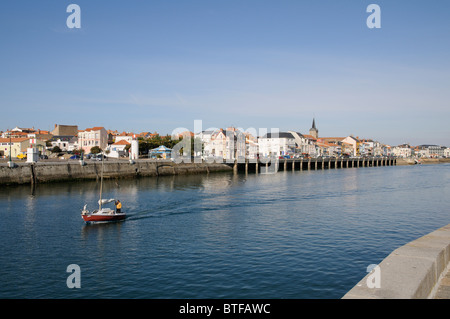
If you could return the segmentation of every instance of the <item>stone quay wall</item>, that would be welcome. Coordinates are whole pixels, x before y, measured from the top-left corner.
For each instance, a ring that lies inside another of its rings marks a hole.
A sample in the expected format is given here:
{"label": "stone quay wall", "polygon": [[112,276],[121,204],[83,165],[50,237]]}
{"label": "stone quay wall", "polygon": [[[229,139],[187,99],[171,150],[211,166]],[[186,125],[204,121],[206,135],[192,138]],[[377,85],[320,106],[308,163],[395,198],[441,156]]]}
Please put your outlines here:
{"label": "stone quay wall", "polygon": [[[102,165],[101,161],[86,161],[83,166],[77,161],[64,162],[50,162],[22,163],[16,164],[12,169],[5,164],[0,164],[0,185],[29,184],[73,180],[87,180],[98,179],[101,177]],[[174,163],[170,161],[161,161],[139,160],[133,163],[126,161],[104,161],[103,178],[128,178],[160,176],[169,175],[202,174],[211,172],[228,171],[232,171],[232,167],[225,164],[217,163]]]}

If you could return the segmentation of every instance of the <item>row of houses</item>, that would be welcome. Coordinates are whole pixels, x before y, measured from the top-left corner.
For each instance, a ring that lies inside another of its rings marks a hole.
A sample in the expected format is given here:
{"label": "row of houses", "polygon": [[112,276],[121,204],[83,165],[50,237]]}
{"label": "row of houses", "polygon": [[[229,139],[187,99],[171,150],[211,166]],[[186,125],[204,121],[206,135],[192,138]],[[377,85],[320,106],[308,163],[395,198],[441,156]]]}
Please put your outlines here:
{"label": "row of houses", "polygon": [[[201,149],[196,150],[198,156],[219,158],[225,160],[232,160],[241,158],[254,159],[262,157],[335,156],[386,156],[409,157],[413,156],[424,157],[450,157],[450,149],[442,146],[434,145],[422,145],[413,147],[407,144],[395,146],[386,145],[371,139],[363,139],[353,135],[341,137],[319,137],[319,132],[313,119],[312,126],[307,135],[296,131],[288,131],[284,132],[272,131],[259,136],[254,132],[245,132],[233,127],[203,131],[196,134],[188,131],[178,134],[184,138],[193,138],[201,142]],[[16,157],[32,146],[42,152],[46,150],[57,146],[63,151],[71,151],[80,149],[89,154],[94,146],[108,152],[108,156],[117,157],[126,155],[132,141],[140,138],[145,139],[155,137],[158,133],[143,132],[139,134],[107,130],[103,127],[94,127],[81,130],[75,125],[56,125],[52,131],[43,131],[32,128],[16,128],[2,133],[0,140],[0,156],[7,157],[11,151],[11,157]]]}
{"label": "row of houses", "polygon": [[279,132],[280,131],[266,133],[258,138],[248,132],[243,132],[233,128],[221,129],[206,131],[196,134],[194,137],[200,139],[203,145],[203,150],[202,155],[206,157],[218,157],[227,160],[236,159],[244,156],[249,159],[253,159],[259,157],[289,157],[308,156],[312,157],[323,156],[339,156],[343,155],[350,156],[378,156],[391,155],[391,147],[370,139],[360,139],[351,135],[344,137],[319,137],[314,118],[309,134],[304,134],[295,131]]}
{"label": "row of houses", "polygon": [[[61,125],[55,124],[54,130],[48,131],[37,130],[33,128],[24,128],[16,127],[8,131],[2,132],[0,140],[0,157],[9,157],[10,153],[12,157],[17,157],[21,154],[24,154],[29,147],[37,148],[39,152],[44,153],[47,149],[51,149],[57,147],[63,151],[71,151],[82,148],[85,153],[89,153],[92,147],[97,146],[104,150],[110,145],[115,143],[113,137],[114,135],[110,133],[103,127],[98,127],[88,128],[84,130],[78,130],[78,126],[74,125]],[[126,147],[126,145],[120,148]]]}
{"label": "row of houses", "polygon": [[308,156],[312,157],[323,156],[335,156],[346,155],[350,156],[373,155],[384,155],[389,153],[389,147],[376,142],[363,142],[352,136],[338,138],[334,137],[330,138],[325,137],[319,138],[293,131],[283,132],[272,132],[256,138],[247,133],[237,132],[230,128],[213,132],[205,131],[195,136],[203,142],[203,156],[219,157],[227,160],[238,158],[244,156],[250,159],[261,157],[286,156],[290,157],[301,156]]}
{"label": "row of houses", "polygon": [[407,158],[407,157],[430,158],[435,158],[450,157],[450,148],[444,146],[436,145],[432,144],[432,145],[428,144],[416,146],[412,146],[408,144],[401,144],[403,145],[394,146],[392,149],[392,155],[399,157],[403,157]]}
{"label": "row of houses", "polygon": [[18,127],[1,133],[0,144],[0,157],[9,157],[10,153],[12,157],[17,157],[21,154],[25,154],[29,147],[37,148],[39,152],[43,154],[47,150],[57,147],[64,152],[69,152],[81,149],[86,154],[90,153],[93,147],[97,147],[106,152],[112,157],[118,157],[127,155],[126,150],[130,148],[132,141],[138,138],[153,138],[159,134],[156,132],[145,132],[137,134],[126,132],[119,133],[118,131],[107,130],[103,127],[94,127],[81,130],[75,125],[63,125],[55,124],[53,131],[43,131],[32,128],[22,128]]}
{"label": "row of houses", "polygon": [[249,132],[242,132],[234,128],[221,129],[204,131],[195,135],[195,138],[200,139],[203,145],[202,155],[206,157],[218,157],[227,160],[237,159],[244,156],[249,159],[260,157],[288,157],[307,156],[311,157],[326,156],[369,156],[424,157],[450,157],[450,148],[437,145],[428,145],[412,146],[405,144],[395,146],[387,145],[375,140],[356,137],[352,135],[344,137],[319,137],[319,132],[313,119],[312,126],[307,135],[294,131],[267,133],[259,137],[252,136]]}

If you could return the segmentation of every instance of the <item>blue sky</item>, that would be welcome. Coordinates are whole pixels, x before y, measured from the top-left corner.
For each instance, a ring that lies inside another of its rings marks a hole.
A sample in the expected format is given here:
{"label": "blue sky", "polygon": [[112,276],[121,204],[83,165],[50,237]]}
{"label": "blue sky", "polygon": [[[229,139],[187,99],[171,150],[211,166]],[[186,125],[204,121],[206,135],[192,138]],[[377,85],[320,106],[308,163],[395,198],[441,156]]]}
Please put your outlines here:
{"label": "blue sky", "polygon": [[[80,129],[95,126],[132,132],[155,131],[166,134],[179,127],[194,130],[194,120],[202,120],[204,129],[211,127],[276,128],[308,133],[314,115],[320,136],[346,136],[351,134],[395,145],[406,142],[414,145],[432,143],[450,146],[450,18],[450,2],[442,0],[427,1],[295,0],[265,0],[103,1],[37,1],[5,0],[0,3],[0,104],[1,110],[0,131],[17,126],[50,129],[56,124],[78,125]],[[81,29],[70,29],[66,27],[67,5],[75,3],[81,7]],[[366,8],[371,2],[381,6],[381,29],[368,29]]]}

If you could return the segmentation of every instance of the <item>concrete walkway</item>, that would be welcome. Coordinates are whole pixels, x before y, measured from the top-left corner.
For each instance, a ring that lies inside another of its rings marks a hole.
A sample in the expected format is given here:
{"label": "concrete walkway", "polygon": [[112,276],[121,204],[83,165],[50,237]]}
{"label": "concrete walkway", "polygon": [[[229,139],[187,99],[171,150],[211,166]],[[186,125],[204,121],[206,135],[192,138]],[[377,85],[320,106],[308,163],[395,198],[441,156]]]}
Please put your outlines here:
{"label": "concrete walkway", "polygon": [[377,269],[368,274],[353,288],[342,299],[450,299],[450,224],[409,243],[395,250],[378,265]]}

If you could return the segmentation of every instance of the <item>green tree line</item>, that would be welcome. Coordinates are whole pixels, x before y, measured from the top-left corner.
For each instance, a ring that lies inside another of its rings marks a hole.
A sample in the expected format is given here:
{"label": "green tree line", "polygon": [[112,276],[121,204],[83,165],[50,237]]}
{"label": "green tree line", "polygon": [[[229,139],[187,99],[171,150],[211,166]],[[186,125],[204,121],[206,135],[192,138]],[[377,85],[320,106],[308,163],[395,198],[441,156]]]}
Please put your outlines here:
{"label": "green tree line", "polygon": [[148,154],[149,151],[162,145],[168,148],[172,148],[183,139],[181,138],[178,140],[172,140],[172,138],[170,135],[162,136],[157,135],[153,137],[146,139],[140,137],[138,138],[139,148],[139,154],[144,155]]}

